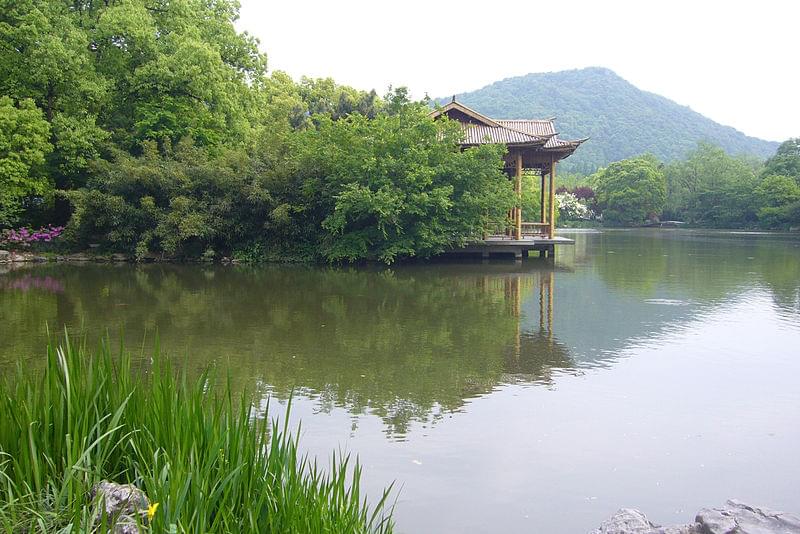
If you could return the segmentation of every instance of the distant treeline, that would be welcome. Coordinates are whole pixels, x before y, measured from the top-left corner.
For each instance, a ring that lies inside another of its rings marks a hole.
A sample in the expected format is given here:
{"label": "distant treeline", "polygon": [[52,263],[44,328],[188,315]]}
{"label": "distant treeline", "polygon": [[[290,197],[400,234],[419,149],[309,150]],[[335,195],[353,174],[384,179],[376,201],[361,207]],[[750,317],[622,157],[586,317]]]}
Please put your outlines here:
{"label": "distant treeline", "polygon": [[744,228],[787,229],[800,226],[800,139],[790,139],[780,145],[775,155],[764,162],[752,157],[729,155],[718,146],[700,142],[685,160],[664,164],[650,154],[616,162],[587,177],[573,175],[565,177],[567,186],[561,189],[562,221],[581,211],[573,209],[565,214],[564,209],[578,202],[588,208],[594,217],[601,219],[605,224],[638,225],[648,221],[675,220],[698,226],[721,228]]}

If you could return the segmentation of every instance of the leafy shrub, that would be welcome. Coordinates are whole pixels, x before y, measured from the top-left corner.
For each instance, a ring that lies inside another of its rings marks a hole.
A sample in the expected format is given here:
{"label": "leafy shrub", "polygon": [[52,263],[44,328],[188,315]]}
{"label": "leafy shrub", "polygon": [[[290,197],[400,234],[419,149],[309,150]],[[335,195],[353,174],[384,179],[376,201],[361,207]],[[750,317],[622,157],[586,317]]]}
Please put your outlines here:
{"label": "leafy shrub", "polygon": [[403,257],[432,255],[481,235],[492,223],[505,218],[505,213],[515,202],[511,183],[500,170],[504,147],[483,146],[462,151],[459,147],[460,127],[446,120],[434,121],[428,117],[428,109],[418,104],[405,103],[391,107],[393,114],[383,113],[371,120],[358,114],[337,121],[321,117],[318,129],[307,131],[303,137],[305,163],[303,167],[306,214],[317,214],[320,222],[319,249],[328,261],[375,259],[388,263]]}

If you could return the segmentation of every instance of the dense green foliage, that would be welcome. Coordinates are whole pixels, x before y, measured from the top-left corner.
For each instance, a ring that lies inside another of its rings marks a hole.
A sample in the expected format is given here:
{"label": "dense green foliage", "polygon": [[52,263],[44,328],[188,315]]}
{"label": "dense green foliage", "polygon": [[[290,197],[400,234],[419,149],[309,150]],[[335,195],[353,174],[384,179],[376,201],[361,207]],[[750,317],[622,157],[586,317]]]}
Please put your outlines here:
{"label": "dense green foliage", "polygon": [[665,199],[665,177],[658,161],[653,156],[645,156],[616,162],[598,172],[595,178],[596,182],[595,190],[597,203],[603,214],[604,221],[612,224],[635,225],[657,216],[662,210]]}
{"label": "dense green foliage", "polygon": [[697,225],[716,227],[730,227],[751,226],[756,224],[758,207],[755,202],[754,190],[759,182],[759,170],[761,163],[753,158],[742,156],[729,156],[719,147],[701,142],[696,149],[691,152],[686,160],[672,163],[666,166],[667,184],[667,203],[663,218],[674,220],[681,220]]}
{"label": "dense green foliage", "polygon": [[356,261],[373,258],[388,262],[399,258],[430,255],[482,233],[490,222],[497,222],[514,202],[508,182],[500,173],[502,150],[488,147],[460,152],[456,127],[428,118],[426,104],[409,101],[404,88],[390,92],[387,98],[335,84],[332,80],[303,78],[297,83],[281,72],[266,74],[266,59],[251,36],[234,29],[239,7],[235,0],[148,2],[142,0],[78,3],[61,0],[5,2],[0,13],[0,159],[3,183],[11,183],[0,200],[0,225],[67,223],[71,246],[98,245],[109,251],[176,257],[294,258]]}
{"label": "dense green foliage", "polygon": [[443,126],[429,119],[425,108],[404,105],[396,115],[381,115],[371,120],[357,114],[340,121],[324,119],[320,127],[309,134],[310,162],[312,168],[303,187],[314,194],[312,202],[325,217],[322,222],[321,250],[327,258],[337,260],[355,260],[366,257],[379,259],[388,263],[399,257],[433,254],[463,243],[466,237],[477,236],[494,221],[504,219],[506,210],[515,203],[511,185],[498,166],[505,148],[485,145],[465,152],[457,148],[461,130],[455,123]]}
{"label": "dense green foliage", "polygon": [[[592,175],[581,180],[572,180],[573,186],[561,190],[575,192],[595,215],[601,215],[604,222],[614,224],[637,225],[649,220],[663,220],[682,221],[694,226],[721,228],[745,228],[788,229],[800,226],[800,151],[795,150],[799,141],[791,139],[782,144],[777,154],[763,163],[752,157],[729,155],[719,147],[708,143],[699,143],[685,160],[663,164],[650,155],[616,162]],[[593,193],[593,187],[598,195],[591,199]],[[775,174],[781,171],[795,174]]]}
{"label": "dense green foliage", "polygon": [[774,175],[768,175],[755,190],[756,198],[759,206],[758,217],[765,227],[779,228],[789,224],[800,223],[800,186],[796,180],[788,176]]}
{"label": "dense green foliage", "polygon": [[7,97],[0,97],[0,227],[6,226],[15,220],[22,209],[25,199],[37,195],[43,195],[48,189],[47,177],[42,172],[45,156],[51,148],[48,142],[49,126],[31,100],[27,99],[20,101],[18,107],[14,106],[12,100]]}
{"label": "dense green foliage", "polygon": [[94,354],[68,343],[61,348],[49,347],[44,373],[32,373],[20,363],[17,372],[0,383],[0,527],[7,532],[91,531],[93,509],[86,497],[93,484],[103,479],[137,484],[159,506],[148,529],[157,532],[265,532],[294,533],[317,532],[390,532],[393,527],[384,507],[387,494],[371,510],[362,500],[359,486],[360,466],[350,467],[348,457],[335,457],[327,473],[298,453],[296,441],[283,426],[271,422],[245,395],[235,396],[229,383],[216,384],[206,372],[196,380],[172,371],[168,360],[156,354],[147,370],[134,371],[127,355],[113,356],[106,347]]}
{"label": "dense green foliage", "polygon": [[746,136],[732,128],[718,124],[694,111],[660,96],[640,90],[611,71],[603,68],[588,68],[577,70],[531,74],[502,80],[478,90],[457,95],[459,101],[491,117],[513,119],[556,117],[558,130],[563,138],[591,138],[577,152],[561,165],[564,170],[588,174],[612,162],[644,153],[651,153],[666,162],[682,159],[700,141],[711,141],[732,154],[749,154],[764,158],[773,154],[778,144]]}
{"label": "dense green foliage", "polygon": [[701,143],[690,155],[686,161],[674,163],[666,166],[668,197],[664,217],[684,220],[692,224],[715,227],[755,227],[785,229],[800,225],[800,152],[796,149],[799,140],[791,139],[782,144],[777,153],[763,164],[753,158],[728,155],[718,147]]}
{"label": "dense green foliage", "polygon": [[250,84],[258,84],[265,70],[265,58],[258,51],[255,40],[234,30],[233,24],[239,6],[231,1],[207,2],[184,0],[176,2],[102,2],[76,3],[57,0],[4,1],[0,19],[0,92],[16,101],[31,97],[53,127],[53,150],[49,170],[59,186],[81,184],[87,164],[113,145],[136,153],[144,140],[175,141],[190,135],[197,143],[211,146],[245,141],[252,128],[249,112],[256,104]]}
{"label": "dense green foliage", "polygon": [[232,255],[281,258],[343,260],[377,259],[389,263],[399,257],[426,256],[459,244],[469,236],[479,235],[490,222],[502,219],[514,200],[510,182],[503,177],[499,164],[502,152],[494,146],[460,152],[456,142],[459,129],[455,125],[430,120],[422,104],[403,103],[394,115],[380,113],[373,120],[357,113],[336,121],[326,116],[318,117],[318,127],[286,132],[286,153],[270,155],[270,144],[263,150],[228,149],[215,156],[187,140],[160,152],[154,142],[145,143],[142,156],[135,157],[119,150],[112,162],[99,162],[85,188],[67,193],[75,208],[67,233],[74,242],[84,247],[94,242],[110,250],[134,252],[141,257],[154,253],[185,257]]}
{"label": "dense green foliage", "polygon": [[800,138],[794,138],[786,141],[781,144],[774,155],[765,163],[764,174],[769,175],[783,175],[793,177],[800,182]]}
{"label": "dense green foliage", "polygon": [[756,221],[756,206],[753,190],[758,184],[759,161],[740,156],[729,156],[721,148],[705,143],[700,143],[697,148],[691,152],[686,160],[673,163],[667,166],[668,205],[665,210],[665,218],[687,221],[693,224],[721,228],[753,225]]}

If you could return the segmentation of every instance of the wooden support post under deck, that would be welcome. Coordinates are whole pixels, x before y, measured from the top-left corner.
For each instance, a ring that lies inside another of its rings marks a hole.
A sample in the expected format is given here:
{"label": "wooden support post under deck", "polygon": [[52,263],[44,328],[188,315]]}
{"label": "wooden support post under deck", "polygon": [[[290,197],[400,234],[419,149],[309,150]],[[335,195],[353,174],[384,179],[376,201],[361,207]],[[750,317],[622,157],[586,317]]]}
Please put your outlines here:
{"label": "wooden support post under deck", "polygon": [[522,193],[522,182],[523,158],[521,153],[516,153],[516,160],[515,171],[516,177],[515,189],[517,196],[518,205],[515,209],[515,239],[519,240],[522,239],[522,212],[520,204]]}
{"label": "wooden support post under deck", "polygon": [[555,160],[551,158],[550,184],[549,185],[549,207],[550,211],[549,218],[549,238],[552,239],[555,233],[555,191],[554,186],[556,170],[556,164]]}

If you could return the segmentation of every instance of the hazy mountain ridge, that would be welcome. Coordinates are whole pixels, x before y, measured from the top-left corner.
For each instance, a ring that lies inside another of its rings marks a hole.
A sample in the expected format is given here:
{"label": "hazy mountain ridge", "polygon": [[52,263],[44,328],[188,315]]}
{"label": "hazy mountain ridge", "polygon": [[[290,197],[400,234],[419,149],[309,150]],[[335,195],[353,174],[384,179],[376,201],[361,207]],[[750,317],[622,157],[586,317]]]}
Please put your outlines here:
{"label": "hazy mountain ridge", "polygon": [[[509,119],[557,117],[556,125],[562,138],[591,137],[574,155],[564,162],[565,170],[590,172],[608,163],[646,152],[651,152],[666,162],[682,158],[701,140],[713,142],[732,154],[749,154],[762,158],[772,156],[780,143],[748,136],[732,127],[722,125],[688,108],[659,95],[641,90],[606,68],[591,67],[583,69],[532,74],[504,79],[477,90],[455,95],[459,101],[493,118]],[[450,98],[440,98],[439,102],[448,102]]]}

